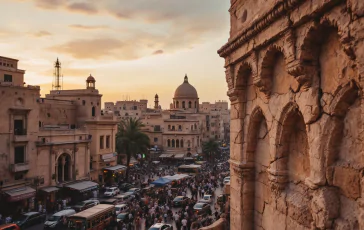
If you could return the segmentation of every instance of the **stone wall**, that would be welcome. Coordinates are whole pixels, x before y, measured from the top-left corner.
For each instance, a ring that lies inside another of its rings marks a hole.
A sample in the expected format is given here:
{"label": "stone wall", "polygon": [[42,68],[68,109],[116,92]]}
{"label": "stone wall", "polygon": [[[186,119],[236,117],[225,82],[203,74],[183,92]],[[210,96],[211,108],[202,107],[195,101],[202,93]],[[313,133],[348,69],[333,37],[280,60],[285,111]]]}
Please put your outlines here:
{"label": "stone wall", "polygon": [[231,199],[235,201],[231,205],[231,229],[241,230],[256,229],[364,229],[364,148],[362,144],[364,105],[362,98],[362,89],[364,85],[364,2],[360,0],[285,0],[266,1],[263,5],[255,1],[232,0],[231,11],[231,30],[229,42],[218,51],[219,55],[225,59],[226,77],[231,105]]}

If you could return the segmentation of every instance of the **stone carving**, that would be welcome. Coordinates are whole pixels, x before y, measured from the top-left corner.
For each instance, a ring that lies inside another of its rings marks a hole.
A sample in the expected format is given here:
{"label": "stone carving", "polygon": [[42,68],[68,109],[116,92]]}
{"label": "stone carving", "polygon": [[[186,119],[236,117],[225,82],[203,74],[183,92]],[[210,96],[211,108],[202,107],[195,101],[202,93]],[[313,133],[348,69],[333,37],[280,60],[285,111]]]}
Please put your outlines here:
{"label": "stone carving", "polygon": [[[231,200],[241,203],[231,208],[231,229],[236,230],[262,229],[266,230],[295,229],[364,229],[364,179],[363,112],[362,94],[364,70],[364,23],[363,19],[364,5],[360,0],[323,1],[319,0],[266,0],[264,6],[258,5],[256,1],[232,0],[233,9],[250,9],[261,8],[252,20],[248,11],[245,23],[233,28],[229,42],[218,51],[219,55],[226,59],[226,77],[232,110],[230,119],[237,120],[233,135],[239,136],[239,140],[231,143],[232,159],[240,159],[231,162],[232,175],[238,178],[239,183],[231,183]],[[238,25],[233,20],[240,20],[232,16],[232,25]]]}

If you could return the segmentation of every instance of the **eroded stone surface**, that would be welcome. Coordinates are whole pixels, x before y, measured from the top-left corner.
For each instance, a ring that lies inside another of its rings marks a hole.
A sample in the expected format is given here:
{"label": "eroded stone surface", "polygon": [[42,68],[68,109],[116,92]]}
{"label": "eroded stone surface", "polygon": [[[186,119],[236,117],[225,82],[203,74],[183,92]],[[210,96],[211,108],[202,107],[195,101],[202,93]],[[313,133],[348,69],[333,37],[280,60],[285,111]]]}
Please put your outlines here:
{"label": "eroded stone surface", "polygon": [[[231,183],[231,198],[234,202],[231,207],[231,229],[237,230],[260,229],[364,229],[364,160],[363,131],[364,103],[361,99],[364,73],[364,3],[360,0],[273,0],[263,1],[231,0],[231,29],[229,42],[217,52],[226,60],[226,75],[231,103],[231,136],[236,140],[231,142],[231,158],[233,167],[242,167],[250,177],[239,176],[240,183]],[[235,170],[231,172],[233,178],[239,170]]]}

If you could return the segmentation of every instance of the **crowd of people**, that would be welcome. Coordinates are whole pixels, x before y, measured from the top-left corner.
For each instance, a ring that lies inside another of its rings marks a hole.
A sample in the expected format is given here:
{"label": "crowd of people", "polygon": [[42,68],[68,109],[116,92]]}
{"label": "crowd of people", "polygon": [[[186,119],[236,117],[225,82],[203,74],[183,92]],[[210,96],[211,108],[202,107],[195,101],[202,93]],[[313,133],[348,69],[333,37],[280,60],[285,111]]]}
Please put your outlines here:
{"label": "crowd of people", "polygon": [[[210,210],[203,215],[199,215],[193,210],[193,206],[206,194],[213,195],[213,201],[216,201],[215,190],[221,186],[224,177],[222,173],[229,170],[228,164],[224,164],[220,167],[207,163],[202,169],[201,173],[194,176],[179,180],[162,187],[155,187],[151,193],[143,194],[128,203],[129,209],[129,217],[117,223],[117,229],[126,230],[137,229],[135,230],[147,229],[154,224],[159,223],[167,223],[173,225],[173,229],[184,230],[194,230],[209,225],[219,218],[222,213],[225,213],[224,205],[213,202]],[[130,182],[134,179],[138,178],[149,183],[153,181],[153,174],[157,177],[174,174],[174,169],[170,167],[166,167],[161,170],[149,167],[140,170],[147,170],[144,175],[139,176],[138,171],[132,171],[130,175]],[[180,207],[174,209],[173,200],[176,196],[186,196],[190,198],[186,203],[182,203]],[[226,218],[229,219],[229,213],[226,213]]]}

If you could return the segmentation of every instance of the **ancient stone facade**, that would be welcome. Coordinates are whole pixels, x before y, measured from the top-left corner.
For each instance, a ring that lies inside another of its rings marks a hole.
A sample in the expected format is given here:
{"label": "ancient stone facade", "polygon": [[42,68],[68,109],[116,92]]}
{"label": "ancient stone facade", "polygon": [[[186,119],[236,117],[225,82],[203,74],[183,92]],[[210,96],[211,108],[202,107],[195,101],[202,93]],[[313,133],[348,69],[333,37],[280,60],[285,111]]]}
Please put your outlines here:
{"label": "ancient stone facade", "polygon": [[226,78],[231,105],[231,201],[231,229],[237,230],[260,229],[364,229],[364,164],[363,127],[364,105],[362,89],[364,85],[364,0],[231,0],[231,28],[229,41],[218,52],[221,57],[225,58]]}

